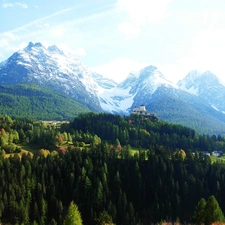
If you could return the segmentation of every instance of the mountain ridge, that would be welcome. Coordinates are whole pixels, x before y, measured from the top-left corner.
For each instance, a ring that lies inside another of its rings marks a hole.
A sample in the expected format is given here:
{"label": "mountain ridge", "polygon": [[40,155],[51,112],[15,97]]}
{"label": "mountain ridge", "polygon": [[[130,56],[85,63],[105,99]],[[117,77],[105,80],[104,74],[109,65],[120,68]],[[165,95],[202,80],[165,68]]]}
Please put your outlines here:
{"label": "mountain ridge", "polygon": [[[96,72],[95,75],[77,59],[68,53],[64,53],[55,46],[46,48],[40,43],[33,44],[31,41],[27,47],[15,53],[0,66],[0,85],[23,84],[31,84],[41,86],[57,92],[62,92],[67,94],[81,103],[87,105],[91,110],[102,111],[98,99],[97,94],[101,85],[101,80],[98,76],[95,81]],[[108,79],[108,86],[115,86],[115,82]]]}
{"label": "mountain ridge", "polygon": [[[215,75],[209,71],[203,73],[196,71],[192,71],[183,79],[176,84],[166,79],[157,67],[150,65],[135,72],[131,72],[123,82],[118,83],[92,71],[81,63],[78,59],[54,45],[46,47],[39,43],[34,43],[30,42],[27,47],[16,52],[8,59],[0,64],[0,85],[16,85],[20,84],[35,85],[53,92],[67,95],[87,108],[95,112],[107,112],[126,115],[129,115],[134,107],[144,104],[148,110],[159,115],[160,119],[166,120],[170,122],[182,122],[186,125],[190,124],[190,120],[197,122],[191,126],[196,128],[198,123],[203,124],[204,118],[208,120],[213,132],[218,130],[219,122],[225,127],[225,99],[225,87]],[[225,132],[222,128],[221,133]]]}

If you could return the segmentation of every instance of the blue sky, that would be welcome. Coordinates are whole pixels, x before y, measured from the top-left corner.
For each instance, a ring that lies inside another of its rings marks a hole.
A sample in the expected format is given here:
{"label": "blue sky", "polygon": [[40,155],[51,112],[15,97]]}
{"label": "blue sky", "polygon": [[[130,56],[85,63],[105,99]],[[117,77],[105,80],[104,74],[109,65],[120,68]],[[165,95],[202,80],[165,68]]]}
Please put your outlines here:
{"label": "blue sky", "polygon": [[87,66],[108,77],[120,81],[127,76],[129,71],[134,71],[147,65],[155,65],[170,81],[176,81],[184,77],[190,70],[197,69],[203,71],[209,69],[225,82],[225,70],[224,66],[225,52],[225,0],[219,0],[97,0],[35,0],[23,1],[1,0],[0,11],[0,61],[5,60],[17,50],[26,46],[30,42],[40,42],[46,45],[56,45],[70,51]]}

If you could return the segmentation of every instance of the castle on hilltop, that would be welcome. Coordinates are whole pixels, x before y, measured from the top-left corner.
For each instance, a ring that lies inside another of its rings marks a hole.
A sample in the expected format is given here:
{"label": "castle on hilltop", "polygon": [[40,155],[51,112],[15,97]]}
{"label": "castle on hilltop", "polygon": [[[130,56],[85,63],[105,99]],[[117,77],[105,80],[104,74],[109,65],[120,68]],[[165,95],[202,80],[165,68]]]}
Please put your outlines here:
{"label": "castle on hilltop", "polygon": [[144,105],[139,106],[141,107],[135,108],[134,108],[131,114],[141,115],[146,117],[155,118],[156,117],[155,114],[151,113],[147,111]]}

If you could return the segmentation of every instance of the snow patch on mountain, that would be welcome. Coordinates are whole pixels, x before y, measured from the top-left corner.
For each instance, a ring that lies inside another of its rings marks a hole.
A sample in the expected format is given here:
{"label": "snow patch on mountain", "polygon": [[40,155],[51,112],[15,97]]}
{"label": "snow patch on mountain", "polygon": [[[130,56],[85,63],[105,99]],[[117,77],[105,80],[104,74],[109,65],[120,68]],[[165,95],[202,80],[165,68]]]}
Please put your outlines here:
{"label": "snow patch on mountain", "polygon": [[199,89],[198,91],[198,87],[192,86],[189,88],[187,88],[188,84],[187,86],[186,82],[184,82],[180,85],[180,89],[184,90],[192,94],[197,95],[198,95]]}
{"label": "snow patch on mountain", "polygon": [[114,113],[129,114],[134,107],[143,104],[148,105],[151,101],[169,96],[175,97],[175,99],[182,99],[186,98],[187,103],[194,95],[194,99],[199,96],[203,100],[205,104],[209,104],[218,111],[225,113],[225,86],[211,71],[200,72],[196,70],[191,71],[184,79],[175,84],[166,79],[157,67],[150,65],[140,70],[131,72],[125,80],[118,84],[114,81],[107,78],[91,70],[85,66],[76,58],[72,54],[61,49],[54,45],[48,47],[44,46],[40,43],[34,43],[30,42],[27,47],[15,53],[7,60],[0,64],[0,84],[18,84],[22,83],[38,85],[49,88],[54,91],[65,93],[79,101],[87,106],[95,106],[91,108],[94,111],[104,111]]}
{"label": "snow patch on mountain", "polygon": [[118,87],[116,87],[110,90],[105,90],[101,92],[99,96],[100,102],[100,104],[103,110],[108,112],[115,113],[115,112],[119,113],[123,113],[127,114],[129,109],[133,103],[133,97],[134,97],[130,92],[131,87],[130,87],[126,89],[122,89]]}
{"label": "snow patch on mountain", "polygon": [[197,71],[191,71],[184,79],[179,81],[177,84],[181,89],[186,91],[192,94],[194,94],[206,102],[211,105],[211,107],[218,111],[222,112],[225,111],[225,85],[221,81],[215,74],[210,71],[201,72]]}
{"label": "snow patch on mountain", "polygon": [[212,106],[215,110],[219,111],[219,110],[216,106],[212,105]]}
{"label": "snow patch on mountain", "polygon": [[[68,52],[63,51],[53,44],[53,46],[45,47],[40,43],[34,43],[30,42],[28,46],[24,49],[18,52],[20,56],[19,59],[24,59],[17,63],[26,67],[33,67],[35,66],[38,71],[36,71],[40,76],[33,76],[41,82],[42,79],[47,80],[55,79],[61,82],[67,90],[71,89],[76,87],[75,81],[78,80],[82,82],[88,92],[96,95],[100,90],[101,85],[100,80],[96,81],[92,71],[91,71],[86,67],[76,58]],[[105,78],[104,82],[107,83],[107,81]]]}
{"label": "snow patch on mountain", "polygon": [[100,104],[103,110],[109,112],[118,113],[129,114],[134,104],[138,105],[146,103],[151,95],[161,86],[170,87],[174,87],[177,86],[168,81],[156,67],[152,66],[149,66],[135,72],[131,72],[125,80],[116,87],[110,90],[106,91],[102,91],[99,96]]}
{"label": "snow patch on mountain", "polygon": [[[30,42],[26,48],[20,50],[12,55],[5,63],[1,63],[0,70],[0,84],[17,84],[24,83],[28,84],[39,85],[43,87],[52,89],[54,91],[65,93],[83,103],[86,105],[93,105],[92,109],[101,110],[98,97],[98,93],[105,89],[107,90],[115,87],[117,84],[113,81],[93,72],[85,66],[76,58],[71,54],[60,49],[55,45],[47,47],[44,46],[40,43],[34,43]],[[7,74],[7,79],[1,79],[4,75]]]}

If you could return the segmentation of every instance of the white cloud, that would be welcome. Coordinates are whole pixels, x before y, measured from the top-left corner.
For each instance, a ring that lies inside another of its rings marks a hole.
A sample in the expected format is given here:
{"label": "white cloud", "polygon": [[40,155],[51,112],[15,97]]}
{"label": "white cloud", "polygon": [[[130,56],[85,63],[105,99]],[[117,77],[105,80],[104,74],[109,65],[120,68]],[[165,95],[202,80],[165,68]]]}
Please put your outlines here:
{"label": "white cloud", "polygon": [[187,75],[190,70],[195,69],[190,67],[185,64],[177,62],[178,63],[169,64],[159,65],[157,66],[158,68],[166,78],[170,81],[174,83],[176,83]]}
{"label": "white cloud", "polygon": [[134,0],[117,0],[117,5],[120,10],[127,12],[132,22],[137,24],[142,25],[146,23],[156,22],[159,21],[165,17],[166,10],[169,4],[169,3],[174,0],[138,0],[140,1]]}
{"label": "white cloud", "polygon": [[172,0],[138,0],[140,1],[134,0],[117,0],[117,8],[123,13],[125,12],[128,16],[127,20],[130,22],[123,22],[119,24],[118,29],[119,30],[127,37],[125,38],[136,38],[139,36],[141,28],[142,27],[147,24],[160,21],[165,18],[166,14],[166,11],[169,4]]}
{"label": "white cloud", "polygon": [[204,23],[206,24],[208,22],[209,16],[209,11],[208,10],[204,10],[202,13],[202,18]]}
{"label": "white cloud", "polygon": [[0,58],[4,58],[4,55],[0,53]]}
{"label": "white cloud", "polygon": [[16,40],[16,35],[15,35],[11,32],[5,32],[1,35],[0,33],[0,48],[4,49],[4,51],[8,51],[15,50],[15,49],[11,43],[12,42]]}
{"label": "white cloud", "polygon": [[140,33],[140,29],[139,26],[133,24],[128,22],[124,22],[122,23],[118,26],[118,30],[122,32],[128,39],[130,39],[138,37]]}
{"label": "white cloud", "polygon": [[0,42],[0,48],[2,48],[8,45],[8,41],[5,39],[1,39]]}
{"label": "white cloud", "polygon": [[28,8],[27,4],[19,2],[15,2],[17,3],[3,3],[3,6],[2,4],[3,8],[14,7],[19,6],[25,9]]}
{"label": "white cloud", "polygon": [[13,40],[16,40],[16,38],[15,34],[14,34],[11,32],[5,32],[4,34],[6,38]]}
{"label": "white cloud", "polygon": [[68,47],[67,44],[63,43],[60,43],[59,46],[60,48],[69,53],[73,55],[80,56],[86,56],[87,54],[85,50],[83,50],[85,49],[81,47],[76,49],[76,50],[71,49],[71,47]]}
{"label": "white cloud", "polygon": [[[53,18],[60,15],[64,14],[70,11],[71,11],[77,7],[69,7],[71,8],[67,8],[62,10],[49,15],[45,17],[40,18],[36,20],[34,20],[28,23],[23,25],[23,26],[18,27],[15,29],[8,31],[9,32],[15,33],[20,31],[24,31],[24,30],[29,28],[33,28],[34,25],[39,25],[39,24],[44,22],[51,18]],[[4,35],[4,33],[0,33],[0,36]]]}
{"label": "white cloud", "polygon": [[147,63],[140,62],[131,60],[127,58],[117,58],[115,60],[103,65],[91,68],[94,72],[95,71],[104,76],[114,80],[118,82],[123,81],[128,76],[130,72],[139,70],[140,69],[148,65],[147,64]]}
{"label": "white cloud", "polygon": [[75,50],[74,53],[75,55],[82,56],[86,56],[87,55],[85,50],[83,48],[79,48]]}
{"label": "white cloud", "polygon": [[56,27],[52,29],[51,32],[52,36],[55,37],[61,37],[65,34],[66,30],[65,28],[60,27]]}
{"label": "white cloud", "polygon": [[189,60],[191,64],[197,66],[195,67],[202,70],[209,69],[213,71],[211,72],[217,73],[217,75],[224,78],[224,69],[225,47],[225,42],[224,44],[225,36],[225,30],[211,29],[202,32],[197,36],[193,37],[192,43],[192,47],[188,55],[188,60]]}
{"label": "white cloud", "polygon": [[209,70],[217,75],[221,80],[225,82],[224,66],[225,50],[225,42],[224,44],[225,36],[225,30],[213,29],[209,29],[201,32],[196,36],[192,38],[191,46],[189,51],[185,53],[185,56],[179,59],[175,62],[170,64],[164,65],[159,65],[159,68],[165,76],[167,76],[170,80],[175,82],[187,75],[190,70],[198,69],[196,70],[204,71]]}
{"label": "white cloud", "polygon": [[23,48],[27,47],[28,43],[26,42],[22,42],[19,47],[19,49],[23,49]]}

